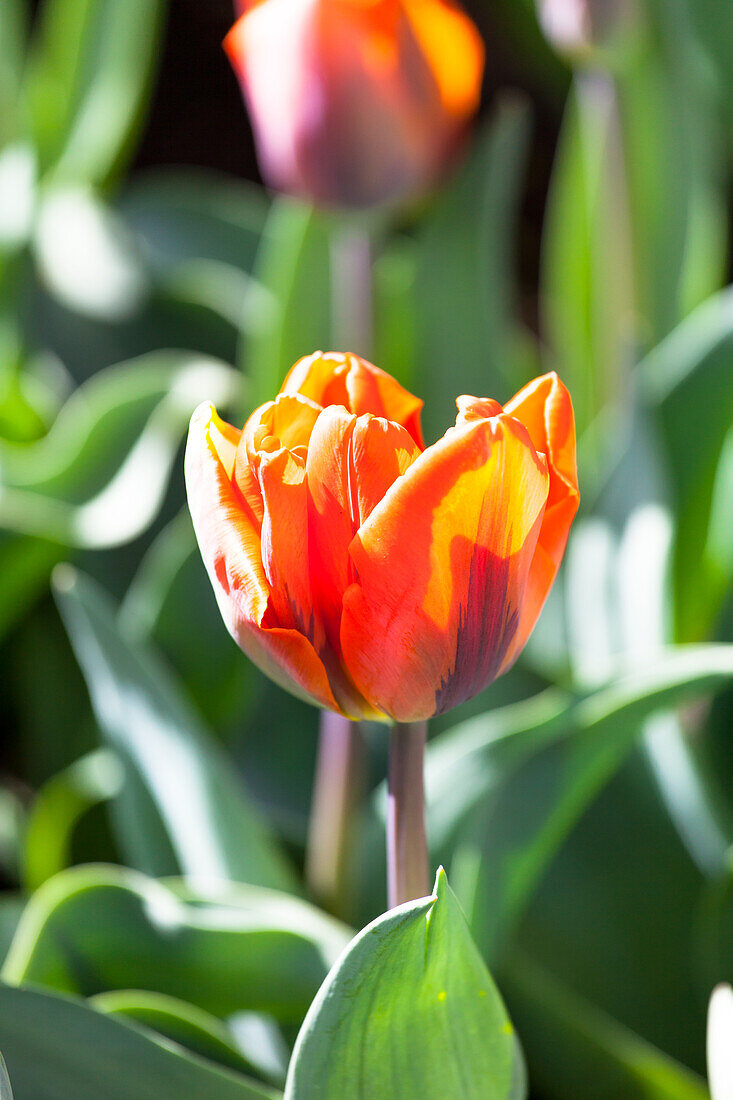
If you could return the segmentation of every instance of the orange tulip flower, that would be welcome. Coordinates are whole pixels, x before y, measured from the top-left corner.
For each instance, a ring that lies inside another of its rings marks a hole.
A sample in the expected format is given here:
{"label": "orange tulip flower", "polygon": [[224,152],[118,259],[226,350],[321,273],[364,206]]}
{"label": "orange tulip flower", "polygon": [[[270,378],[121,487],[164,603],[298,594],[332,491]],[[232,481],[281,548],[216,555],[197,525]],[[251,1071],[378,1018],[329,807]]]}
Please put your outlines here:
{"label": "orange tulip flower", "polygon": [[472,21],[452,0],[239,0],[241,14],[224,43],[248,104],[263,175],[271,186],[321,204],[363,207],[396,200],[430,187],[455,150],[465,125],[479,103],[484,57],[483,43]]}
{"label": "orange tulip flower", "polygon": [[569,394],[554,372],[532,381],[504,407],[487,398],[459,397],[457,422],[438,442],[424,449],[419,422],[421,403],[387,374],[354,355],[314,353],[293,366],[278,397],[255,411],[241,432],[220,419],[210,404],[201,405],[192,418],[186,456],[187,494],[199,545],[227,627],[246,654],[276,681],[294,693],[347,716],[417,721],[444,711],[474,696],[513,664],[533,628],[559,566],[578,501],[573,410]]}

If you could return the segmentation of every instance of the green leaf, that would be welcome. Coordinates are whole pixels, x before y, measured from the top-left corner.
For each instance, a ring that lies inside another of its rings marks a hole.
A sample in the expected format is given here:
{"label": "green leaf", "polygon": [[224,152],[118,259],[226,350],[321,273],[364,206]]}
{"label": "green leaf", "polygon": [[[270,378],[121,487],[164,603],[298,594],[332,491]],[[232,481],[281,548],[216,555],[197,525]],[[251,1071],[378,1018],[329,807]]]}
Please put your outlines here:
{"label": "green leaf", "polygon": [[47,588],[51,571],[64,555],[64,549],[58,545],[43,539],[11,535],[0,532],[0,639],[4,638]]}
{"label": "green leaf", "polygon": [[52,168],[55,177],[66,181],[104,184],[120,166],[129,150],[149,100],[150,82],[160,54],[160,40],[163,24],[164,0],[128,0],[123,6],[112,0],[44,0],[30,55],[26,92],[32,119],[34,135],[46,168]]}
{"label": "green leaf", "polygon": [[551,353],[552,366],[556,366],[571,391],[580,435],[591,423],[607,402],[618,397],[633,345],[633,295],[631,283],[631,233],[616,102],[612,84],[602,76],[583,73],[576,79],[566,110],[550,186],[542,247],[541,287],[544,331]]}
{"label": "green leaf", "polygon": [[155,170],[136,175],[126,186],[118,205],[125,221],[143,242],[146,256],[155,272],[162,275],[179,265],[194,260],[208,260],[252,272],[260,239],[266,223],[270,203],[262,187],[207,170],[175,168]]}
{"label": "green leaf", "polygon": [[[681,640],[696,641],[708,635],[733,578],[733,556],[730,552],[730,537],[725,537],[720,526],[730,509],[725,503],[726,483],[715,486],[718,473],[730,468],[721,463],[727,451],[723,450],[733,422],[733,388],[729,382],[733,367],[733,289],[727,288],[699,307],[639,364],[638,379],[641,398],[658,418],[666,447],[676,520],[673,565],[676,634]],[[694,446],[689,443],[690,423],[702,426],[694,434]],[[720,500],[717,524],[712,522],[716,500]]]}
{"label": "green leaf", "polygon": [[428,440],[440,435],[455,420],[455,397],[462,393],[484,395],[517,382],[512,366],[514,345],[516,339],[515,294],[510,275],[515,248],[514,231],[529,140],[529,116],[524,102],[507,98],[477,140],[469,160],[451,188],[440,199],[418,242],[415,300],[420,306],[416,319],[417,333],[418,392],[425,398],[425,427]]}
{"label": "green leaf", "polygon": [[271,399],[279,390],[286,373],[299,358],[316,350],[331,350],[331,293],[329,231],[326,217],[288,198],[278,198],[273,202],[262,238],[254,273],[258,285],[265,293],[262,301],[258,290],[258,316],[244,343],[241,356],[244,372],[251,384],[250,399],[253,407]]}
{"label": "green leaf", "polygon": [[1,1052],[0,1054],[0,1100],[13,1100],[13,1095],[5,1061]]}
{"label": "green leaf", "polygon": [[313,907],[290,896],[258,888],[228,887],[194,892],[181,885],[168,885],[122,868],[91,865],[62,872],[36,892],[25,910],[3,969],[3,980],[13,984],[36,984],[62,992],[90,996],[111,990],[134,989],[166,994],[192,1004],[220,1018],[244,1011],[266,1012],[285,1022],[300,1022],[331,965],[348,940],[348,931]]}
{"label": "green leaf", "polygon": [[24,837],[23,880],[27,891],[32,892],[58,872],[66,868],[70,862],[72,833],[77,821],[91,806],[114,797],[121,791],[125,773],[118,758],[109,749],[99,749],[83,757],[50,779],[38,793],[29,815]]}
{"label": "green leaf", "polygon": [[193,880],[229,879],[294,890],[296,881],[285,859],[252,808],[231,763],[180,695],[172,676],[150,649],[125,640],[117,625],[114,608],[94,583],[66,567],[57,574],[56,595],[64,622],[88,686],[97,721],[104,738],[125,762],[132,784],[119,802],[117,825],[134,864],[157,873],[179,871]]}
{"label": "green leaf", "polygon": [[555,691],[467,722],[436,738],[428,747],[426,761],[426,787],[431,845],[438,856],[445,857],[461,828],[468,828],[479,871],[465,896],[471,924],[484,953],[491,954],[509,925],[518,918],[555,852],[587,806],[625,760],[649,715],[691,698],[715,691],[733,680],[733,645],[672,648],[646,669],[623,677],[578,700]]}
{"label": "green leaf", "polygon": [[159,533],[144,556],[120,607],[120,626],[127,637],[142,642],[154,642],[172,664],[203,717],[217,730],[224,726],[241,728],[247,723],[257,674],[250,662],[243,662],[241,653],[224,626],[198,549],[187,507]]}
{"label": "green leaf", "polygon": [[0,527],[73,546],[97,549],[126,543],[144,531],[159,511],[185,427],[196,404],[207,398],[225,404],[234,395],[236,374],[219,361],[183,353],[156,352],[100,372],[71,395],[48,434],[36,443],[23,445],[0,441]]}
{"label": "green leaf", "polygon": [[184,1001],[164,994],[152,993],[142,990],[115,990],[93,996],[90,1001],[93,1007],[107,1015],[118,1016],[157,1032],[193,1052],[227,1067],[242,1072],[251,1072],[254,1068],[237,1048],[233,1033],[220,1019]]}
{"label": "green leaf", "polygon": [[441,868],[436,879],[435,896],[402,905],[374,921],[355,938],[334,967],[317,996],[300,1031],[293,1054],[285,1094],[288,1100],[305,1100],[316,1094],[324,1100],[369,1100],[378,1096],[388,1100],[438,1100],[460,1096],[464,1100],[504,1100],[525,1095],[521,1059],[512,1027],[500,997],[468,931],[464,918]]}
{"label": "green leaf", "polygon": [[518,1026],[526,1042],[533,1085],[548,1100],[566,1100],[571,1096],[586,1096],[598,1100],[698,1100],[707,1100],[708,1094],[704,1082],[689,1070],[601,1011],[566,989],[548,973],[524,955],[513,952],[501,971],[507,995]]}
{"label": "green leaf", "polygon": [[239,1074],[224,1070],[188,1053],[176,1045],[107,1016],[74,999],[36,991],[0,986],[0,1030],[4,1052],[18,1097],[39,1100],[58,1100],[72,1097],[77,1100],[177,1100],[183,1097],[204,1097],[208,1100],[276,1100],[279,1094]]}

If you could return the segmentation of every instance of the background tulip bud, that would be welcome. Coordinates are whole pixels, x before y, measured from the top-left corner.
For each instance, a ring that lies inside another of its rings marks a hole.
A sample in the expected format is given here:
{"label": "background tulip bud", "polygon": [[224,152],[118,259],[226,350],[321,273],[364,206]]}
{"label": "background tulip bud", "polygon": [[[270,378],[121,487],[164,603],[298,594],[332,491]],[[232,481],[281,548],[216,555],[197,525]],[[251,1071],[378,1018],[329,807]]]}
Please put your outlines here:
{"label": "background tulip bud", "polygon": [[555,49],[576,62],[593,58],[600,51],[609,56],[625,50],[625,45],[630,39],[638,18],[636,0],[537,0],[538,18],[546,36]]}
{"label": "background tulip bud", "polygon": [[449,0],[262,0],[238,5],[242,14],[224,42],[250,111],[262,174],[272,187],[323,205],[366,207],[400,200],[428,188],[446,165],[479,101],[484,55],[483,44],[474,23]]}

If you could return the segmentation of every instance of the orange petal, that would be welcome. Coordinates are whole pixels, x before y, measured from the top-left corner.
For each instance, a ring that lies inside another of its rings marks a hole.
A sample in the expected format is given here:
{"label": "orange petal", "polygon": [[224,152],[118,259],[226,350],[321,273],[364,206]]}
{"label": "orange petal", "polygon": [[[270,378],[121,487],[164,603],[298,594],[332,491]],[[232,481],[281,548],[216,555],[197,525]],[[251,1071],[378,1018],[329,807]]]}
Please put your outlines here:
{"label": "orange petal", "polygon": [[420,425],[420,414],[423,402],[410,393],[388,374],[362,358],[349,353],[327,353],[317,352],[298,361],[290,371],[283,384],[281,393],[292,394],[298,393],[322,406],[340,405],[356,415],[369,413],[403,425],[421,449],[424,445]]}
{"label": "orange petal", "polygon": [[342,657],[359,690],[374,707],[401,721],[423,719],[454,706],[477,693],[496,676],[517,631],[525,584],[547,498],[548,478],[545,460],[537,455],[526,431],[510,418],[501,416],[452,428],[439,442],[425,451],[395,483],[354,537],[350,551],[357,575],[356,581],[345,593],[341,633]]}
{"label": "orange petal", "polygon": [[576,458],[576,440],[573,408],[569,392],[553,371],[529,383],[504,406],[505,412],[525,425],[538,452],[546,454],[550,479],[548,499],[534,557],[528,577],[528,591],[513,651],[508,654],[507,667],[525,644],[534,626],[557,573],[565,548],[570,528],[579,504]]}
{"label": "orange petal", "polygon": [[457,5],[440,0],[404,0],[404,6],[439,89],[443,105],[449,113],[459,118],[466,118],[476,110],[480,101],[485,52],[482,39],[474,23]]}
{"label": "orange petal", "polygon": [[408,431],[400,425],[380,417],[367,415],[358,417],[352,433],[350,453],[351,508],[355,531],[363,524],[397,478],[403,474],[417,458],[421,451]]}
{"label": "orange petal", "polygon": [[352,517],[349,460],[349,445],[357,418],[340,405],[331,405],[323,410],[313,431],[306,461],[308,500],[308,551],[313,598],[332,648],[338,653],[340,649],[339,632],[342,595],[354,577],[348,550],[355,528]]}
{"label": "orange petal", "polygon": [[185,470],[189,506],[199,546],[225,623],[233,637],[251,660],[282,687],[311,702],[339,711],[323,664],[310,641],[296,629],[284,628],[277,622],[271,603],[270,592],[261,557],[260,533],[248,510],[242,507],[242,497],[232,477],[240,433],[219,419],[212,405],[205,403],[192,416],[186,452]]}

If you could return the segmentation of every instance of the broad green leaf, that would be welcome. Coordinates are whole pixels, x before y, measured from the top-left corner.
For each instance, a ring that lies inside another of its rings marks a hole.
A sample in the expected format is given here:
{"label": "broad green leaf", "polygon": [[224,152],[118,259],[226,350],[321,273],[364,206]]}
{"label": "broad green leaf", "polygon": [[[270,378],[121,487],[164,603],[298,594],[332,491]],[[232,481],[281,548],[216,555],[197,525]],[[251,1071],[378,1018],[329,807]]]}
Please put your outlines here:
{"label": "broad green leaf", "polygon": [[32,118],[34,135],[46,168],[52,168],[55,176],[65,181],[104,184],[125,159],[148,102],[151,80],[160,52],[160,36],[163,24],[164,0],[127,0],[123,6],[113,0],[44,0],[30,55],[26,94]]}
{"label": "broad green leaf", "polygon": [[0,986],[0,1029],[5,1057],[18,1100],[60,1100],[65,1097],[83,1100],[179,1100],[183,1097],[204,1097],[208,1100],[277,1100],[279,1094],[242,1075],[218,1067],[186,1052],[183,1048],[100,1013],[77,1000],[37,991]]}
{"label": "broad green leaf", "polygon": [[348,940],[348,931],[310,905],[286,895],[253,887],[209,893],[174,887],[121,868],[94,865],[67,870],[45,884],[31,899],[21,920],[1,975],[11,984],[34,984],[69,993],[89,996],[112,990],[136,989],[171,995],[221,1018],[243,1011],[266,1012],[285,1022],[300,1022],[331,965]]}
{"label": "broad green leaf", "polygon": [[109,749],[99,749],[80,759],[50,779],[39,792],[34,802],[26,825],[23,848],[23,880],[27,891],[32,892],[58,872],[65,869],[70,863],[72,833],[77,821],[91,806],[114,797],[121,791],[124,779],[124,770],[118,758]]}
{"label": "broad green leaf", "polygon": [[500,997],[468,931],[464,918],[441,868],[436,879],[434,896],[394,908],[361,931],[342,955],[319,992],[300,1031],[293,1054],[285,1094],[288,1100],[306,1100],[316,1094],[324,1100],[369,1100],[377,1096],[389,1100],[443,1100],[448,1097],[500,1100],[524,1096],[524,1071],[513,1030]]}
{"label": "broad green leaf", "polygon": [[424,421],[428,440],[440,435],[455,421],[455,396],[464,393],[510,397],[506,389],[518,382],[512,366],[517,323],[511,272],[514,252],[514,228],[518,212],[529,137],[528,113],[524,103],[513,98],[504,101],[481,135],[459,177],[442,196],[418,239],[414,301],[419,304],[416,321],[418,379],[415,388],[425,400]]}
{"label": "broad green leaf", "polygon": [[13,1100],[13,1094],[9,1078],[7,1072],[7,1068],[2,1053],[0,1053],[0,1100]]}
{"label": "broad green leaf", "polygon": [[296,360],[316,350],[331,351],[331,291],[329,226],[324,216],[288,198],[279,198],[274,201],[263,233],[254,273],[258,286],[258,316],[252,318],[241,354],[242,367],[250,385],[250,402],[254,406],[271,399],[279,390],[285,375]]}
{"label": "broad green leaf", "polygon": [[156,352],[102,372],[72,394],[46,437],[33,444],[0,443],[0,527],[69,545],[90,548],[110,547],[133,539],[151,523],[160,508],[185,427],[196,404],[207,398],[225,405],[233,396],[235,374],[219,361],[183,353]]}
{"label": "broad green leaf", "polygon": [[[730,532],[725,535],[719,527],[730,507],[718,506],[716,526],[710,523],[717,497],[727,489],[723,483],[716,487],[716,475],[729,467],[721,465],[726,440],[733,424],[733,387],[730,382],[733,365],[733,291],[729,288],[709,299],[695,311],[640,364],[638,375],[640,395],[661,425],[670,471],[676,525],[673,562],[676,635],[682,640],[699,640],[709,633],[733,575]],[[690,438],[690,424],[699,426]]]}
{"label": "broad green leaf", "polygon": [[502,977],[512,1012],[525,1042],[533,1085],[549,1100],[567,1100],[569,1096],[601,1100],[701,1100],[707,1100],[708,1094],[703,1081],[685,1067],[565,988],[552,976],[524,955],[513,952],[502,968]]}
{"label": "broad green leaf", "polygon": [[228,759],[179,692],[176,682],[157,656],[146,647],[126,640],[118,628],[114,608],[94,583],[67,567],[57,575],[57,600],[75,652],[87,682],[101,734],[126,764],[131,782],[117,803],[117,827],[134,864],[155,873],[180,871],[193,881],[229,879],[293,890],[296,882],[287,862],[250,805],[241,782]]}
{"label": "broad green leaf", "polygon": [[516,920],[556,851],[589,803],[625,760],[649,715],[689,699],[715,691],[733,681],[733,646],[715,645],[670,649],[645,670],[629,674],[578,700],[552,690],[530,701],[471,720],[436,738],[427,748],[426,783],[430,840],[435,853],[444,856],[459,829],[468,826],[480,869],[468,905],[471,924],[483,950],[491,954],[507,925]]}
{"label": "broad green leaf", "polygon": [[115,990],[95,995],[89,999],[94,1008],[108,1015],[121,1017],[157,1032],[193,1052],[220,1064],[241,1072],[251,1072],[253,1067],[237,1048],[233,1034],[222,1020],[188,1003],[167,995],[139,990]]}

